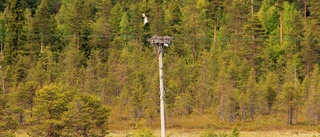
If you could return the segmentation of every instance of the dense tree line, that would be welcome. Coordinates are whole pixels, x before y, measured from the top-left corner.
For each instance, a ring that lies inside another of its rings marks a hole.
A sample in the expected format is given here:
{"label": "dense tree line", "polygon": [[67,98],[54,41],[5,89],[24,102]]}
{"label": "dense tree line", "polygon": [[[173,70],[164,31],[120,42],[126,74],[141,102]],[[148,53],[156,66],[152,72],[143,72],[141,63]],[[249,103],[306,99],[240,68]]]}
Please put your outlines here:
{"label": "dense tree line", "polygon": [[[21,127],[27,127],[30,135],[37,136],[68,136],[93,134],[102,135],[106,133],[109,108],[117,113],[117,119],[133,119],[143,117],[151,123],[158,117],[158,82],[157,47],[146,41],[153,35],[168,35],[173,37],[173,43],[169,48],[165,48],[164,61],[167,117],[190,115],[197,109],[206,114],[218,117],[222,120],[230,122],[238,120],[255,120],[256,116],[287,114],[288,124],[297,124],[302,121],[314,126],[320,124],[320,78],[319,74],[320,50],[320,1],[316,0],[153,0],[0,0],[1,87],[0,114],[0,131],[9,134]],[[146,14],[150,21],[149,25],[144,25],[142,13]]]}

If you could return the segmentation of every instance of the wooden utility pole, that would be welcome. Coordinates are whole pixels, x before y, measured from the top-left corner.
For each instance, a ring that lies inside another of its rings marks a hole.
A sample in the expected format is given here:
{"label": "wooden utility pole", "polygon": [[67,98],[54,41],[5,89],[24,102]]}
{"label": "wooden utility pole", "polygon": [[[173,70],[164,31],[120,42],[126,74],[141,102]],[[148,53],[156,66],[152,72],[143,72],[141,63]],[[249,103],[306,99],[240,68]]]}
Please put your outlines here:
{"label": "wooden utility pole", "polygon": [[165,96],[163,80],[163,65],[162,61],[163,57],[163,46],[169,47],[168,46],[171,42],[171,40],[172,38],[168,36],[154,36],[149,40],[151,44],[155,44],[156,45],[159,47],[159,67],[160,85],[160,109],[161,127],[161,137],[166,137],[165,113],[165,109],[164,100]]}

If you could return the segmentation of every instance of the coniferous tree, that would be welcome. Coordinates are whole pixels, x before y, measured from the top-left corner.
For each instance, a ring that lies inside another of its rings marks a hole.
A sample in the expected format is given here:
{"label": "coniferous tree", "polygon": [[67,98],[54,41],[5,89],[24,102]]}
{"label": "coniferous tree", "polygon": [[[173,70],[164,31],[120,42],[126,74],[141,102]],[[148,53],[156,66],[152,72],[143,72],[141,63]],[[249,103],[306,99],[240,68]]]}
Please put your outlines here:
{"label": "coniferous tree", "polygon": [[68,102],[67,106],[68,110],[64,112],[63,112],[61,120],[63,121],[63,128],[61,134],[63,136],[71,137],[74,136],[86,136],[89,134],[93,136],[104,136],[107,134],[108,126],[107,122],[110,110],[107,107],[103,106],[101,100],[97,96],[91,95],[77,95],[73,97],[72,101]]}
{"label": "coniferous tree", "polygon": [[308,25],[306,29],[306,35],[303,41],[303,50],[302,52],[305,71],[306,75],[310,75],[311,72],[313,68],[313,64],[318,62],[319,60],[318,51],[319,53],[319,43],[317,42],[319,39],[319,35],[318,33],[320,28],[319,21],[320,20],[319,15],[320,15],[319,8],[320,2],[315,0],[312,0],[308,2],[310,6],[309,6],[308,10],[310,13],[310,14],[307,19],[308,19]]}
{"label": "coniferous tree", "polygon": [[117,3],[116,5],[112,7],[110,14],[110,19],[109,17],[108,22],[110,30],[110,38],[114,41],[112,42],[116,43],[120,41],[114,39],[118,36],[119,36],[120,24],[123,13],[123,9],[120,4],[121,3]]}
{"label": "coniferous tree", "polygon": [[310,87],[309,92],[307,96],[306,107],[307,105],[307,116],[311,124],[318,124],[319,122],[319,118],[318,120],[319,114],[319,102],[316,100],[319,100],[319,86],[320,88],[319,79],[319,66],[317,65],[315,65],[310,77]]}
{"label": "coniferous tree", "polygon": [[71,99],[72,91],[70,91],[66,92],[63,87],[52,85],[48,86],[45,86],[39,90],[36,91],[36,95],[34,105],[35,105],[33,111],[32,109],[32,113],[34,116],[31,122],[32,122],[33,132],[31,132],[32,136],[58,136],[62,134],[58,131],[62,131],[61,123],[62,125],[62,119],[61,119],[63,112],[67,110],[67,106],[66,105],[68,100]]}
{"label": "coniferous tree", "polygon": [[267,114],[271,114],[272,111],[277,97],[278,96],[279,80],[279,76],[273,72],[268,72],[265,76],[265,83],[263,85],[263,92],[262,94],[265,101],[264,105],[265,104],[266,105],[265,107],[267,111],[266,112]]}
{"label": "coniferous tree", "polygon": [[294,114],[298,111],[300,103],[302,100],[302,94],[300,90],[300,83],[294,74],[295,68],[294,70],[297,61],[295,57],[294,59],[290,60],[287,62],[285,78],[285,82],[282,87],[282,91],[280,93],[278,100],[279,103],[284,106],[285,110],[286,112],[287,110],[288,118],[288,122],[291,126],[293,123]]}
{"label": "coniferous tree", "polygon": [[259,20],[261,21],[264,28],[265,28],[266,32],[267,35],[271,34],[278,26],[279,13],[276,8],[274,0],[264,0],[258,13]]}
{"label": "coniferous tree", "polygon": [[0,101],[0,134],[6,136],[13,136],[14,134],[14,133],[18,127],[18,121],[17,121],[13,118],[13,114],[12,109],[9,108],[13,105],[9,104],[9,96],[5,94],[2,92],[0,96],[1,100]]}
{"label": "coniferous tree", "polygon": [[260,21],[256,15],[253,15],[249,20],[247,24],[244,26],[242,34],[243,34],[243,38],[240,43],[241,43],[241,51],[240,55],[249,61],[251,65],[252,66],[257,70],[258,70],[257,66],[262,66],[260,65],[262,50],[264,49],[264,45],[263,42],[265,38],[265,31]]}
{"label": "coniferous tree", "polygon": [[131,39],[130,37],[131,29],[129,25],[129,18],[127,12],[124,12],[120,23],[120,32],[119,30],[120,36],[118,37],[120,37],[121,47],[126,47],[128,44],[129,39]]}
{"label": "coniferous tree", "polygon": [[51,17],[50,12],[49,5],[47,0],[42,0],[37,10],[36,11],[35,18],[33,24],[34,28],[34,32],[32,32],[36,35],[40,35],[39,41],[40,47],[40,52],[42,53],[45,47],[46,46],[50,44],[52,45],[51,41],[50,40],[51,35],[54,33],[53,23],[52,23],[53,21]]}
{"label": "coniferous tree", "polygon": [[25,4],[24,0],[10,0],[8,5],[6,19],[7,22],[6,27],[6,33],[7,35],[5,41],[5,46],[4,50],[5,56],[5,63],[8,64],[13,64],[16,56],[17,56],[19,50],[22,50],[24,46],[25,40],[25,36],[24,32],[23,27],[25,24],[25,19],[24,15],[25,8]]}
{"label": "coniferous tree", "polygon": [[251,120],[253,120],[255,116],[257,108],[257,105],[259,100],[257,91],[258,87],[256,80],[256,73],[253,68],[251,68],[246,87],[246,92],[247,96],[246,101],[248,102],[248,106],[249,118],[250,116]]}
{"label": "coniferous tree", "polygon": [[249,8],[247,3],[242,0],[234,0],[230,3],[227,1],[225,1],[224,6],[226,6],[225,13],[225,19],[226,23],[225,24],[227,28],[226,33],[230,33],[228,34],[231,35],[232,43],[236,49],[237,47],[238,49],[239,42],[241,39],[241,29],[247,20],[249,16]]}
{"label": "coniferous tree", "polygon": [[[0,13],[0,43],[1,53],[2,55],[5,41],[5,34],[6,30],[5,23],[6,25],[5,19],[5,15],[2,13]],[[3,55],[0,56],[2,56],[1,59],[2,61],[3,59]]]}
{"label": "coniferous tree", "polygon": [[111,41],[110,25],[109,23],[105,23],[109,21],[111,8],[112,6],[110,0],[102,0],[100,4],[98,5],[97,10],[97,18],[94,23],[93,21],[92,30],[92,36],[93,36],[90,40],[90,46],[94,49],[99,49],[103,54],[104,52],[102,60],[106,62],[109,54],[110,43]]}

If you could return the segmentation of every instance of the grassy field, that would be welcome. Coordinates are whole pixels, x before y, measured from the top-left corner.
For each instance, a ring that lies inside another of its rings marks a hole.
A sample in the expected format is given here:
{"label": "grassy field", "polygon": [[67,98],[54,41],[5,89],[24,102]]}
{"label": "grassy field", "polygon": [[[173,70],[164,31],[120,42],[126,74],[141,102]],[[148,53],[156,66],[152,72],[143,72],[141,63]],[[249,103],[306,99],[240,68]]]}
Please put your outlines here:
{"label": "grassy field", "polygon": [[[200,116],[194,115],[189,117],[185,116],[177,118],[168,117],[167,134],[170,137],[195,137],[199,136],[208,129],[212,128],[216,129],[218,133],[223,131],[226,133],[231,133],[232,127],[237,127],[240,132],[240,137],[314,137],[312,136],[320,137],[320,127],[316,126],[312,126],[301,123],[296,124],[292,126],[287,124],[286,121],[285,116],[273,116],[257,117],[255,121],[235,121],[231,123],[220,121],[218,118],[212,117],[213,123],[207,120]],[[151,125],[148,119],[140,119],[139,121],[111,119],[110,122],[110,132],[109,137],[124,137],[131,134],[132,130],[138,129],[141,127],[146,127],[151,128],[155,136],[160,136],[160,131],[158,130],[159,124],[159,119],[154,120]],[[219,127],[216,126],[219,125]]]}
{"label": "grassy field", "polygon": [[[213,128],[218,133],[222,133],[222,132],[230,134],[233,127],[237,127],[240,133],[240,137],[314,137],[320,137],[320,127],[308,125],[301,123],[296,124],[292,126],[287,124],[284,117],[279,116],[275,117],[271,116],[261,117],[257,117],[255,121],[235,121],[231,123],[221,121],[217,118],[211,117],[212,121],[211,122],[207,120],[200,116],[195,115],[191,116],[184,116],[176,118],[169,117],[167,125],[167,135],[170,137],[197,137],[208,130]],[[155,136],[160,136],[159,125],[159,119],[156,119],[151,122],[147,119],[131,120],[126,120],[120,119],[116,117],[111,117],[109,120],[109,133],[108,137],[125,137],[129,135],[134,131],[145,127],[151,130]],[[23,132],[18,132],[15,137],[28,137],[28,135]]]}
{"label": "grassy field", "polygon": [[[280,130],[276,131],[240,131],[240,137],[311,137],[315,136],[319,137],[320,135],[320,133],[309,131],[305,131],[293,130],[283,131]],[[196,137],[200,136],[201,133],[206,132],[201,130],[177,129],[173,129],[175,130],[169,129],[171,130],[167,130],[167,135],[170,137]],[[117,131],[110,131],[110,134],[106,136],[109,137],[125,137],[131,134],[131,132]],[[23,133],[18,133],[17,132],[16,137],[29,137],[27,134]],[[160,131],[158,130],[154,130],[153,132],[155,136],[160,136]],[[221,133],[223,131],[217,131],[218,133],[220,132]]]}
{"label": "grassy field", "polygon": [[[316,132],[307,131],[309,132],[301,131],[240,131],[240,137],[307,137],[320,136],[320,134]],[[169,130],[167,131],[167,135],[170,137],[198,137],[205,131],[197,130],[186,130],[180,129],[178,130]],[[106,137],[124,137],[130,134],[131,133],[127,133],[119,131],[111,131],[109,135]],[[159,130],[155,130],[153,135],[160,136],[160,132]]]}

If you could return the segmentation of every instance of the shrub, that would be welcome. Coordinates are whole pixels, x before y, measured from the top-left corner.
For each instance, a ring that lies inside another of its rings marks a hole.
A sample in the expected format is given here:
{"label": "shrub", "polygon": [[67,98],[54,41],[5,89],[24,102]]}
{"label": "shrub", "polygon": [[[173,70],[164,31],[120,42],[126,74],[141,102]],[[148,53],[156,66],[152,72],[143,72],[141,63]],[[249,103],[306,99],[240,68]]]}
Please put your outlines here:
{"label": "shrub", "polygon": [[147,128],[144,128],[137,130],[133,132],[132,137],[156,137],[153,133],[151,129]]}

